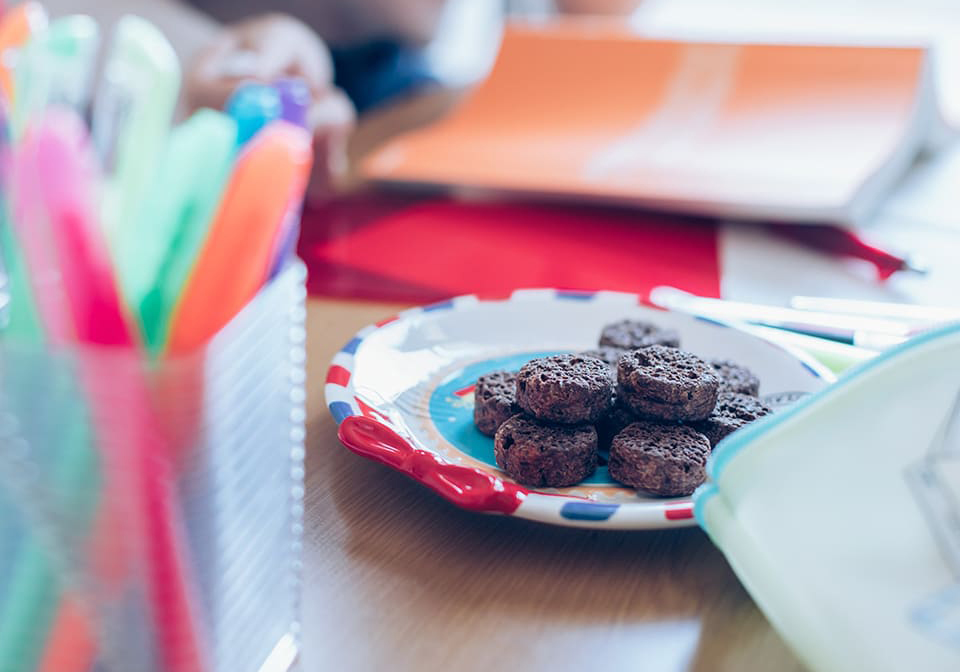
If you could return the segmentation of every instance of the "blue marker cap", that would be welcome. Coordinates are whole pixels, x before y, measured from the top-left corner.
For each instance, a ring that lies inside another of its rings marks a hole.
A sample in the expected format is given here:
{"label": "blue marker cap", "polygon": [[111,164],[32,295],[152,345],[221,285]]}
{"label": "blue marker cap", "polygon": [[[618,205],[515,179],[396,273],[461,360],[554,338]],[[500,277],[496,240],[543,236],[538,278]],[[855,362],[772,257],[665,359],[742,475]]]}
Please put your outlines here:
{"label": "blue marker cap", "polygon": [[295,125],[305,128],[307,127],[307,113],[311,100],[311,92],[306,82],[300,78],[293,77],[280,79],[274,82],[274,86],[279,94],[282,107],[282,118]]}
{"label": "blue marker cap", "polygon": [[279,91],[272,86],[256,83],[245,83],[238,87],[227,101],[226,111],[237,122],[237,146],[242,145],[249,141],[258,131],[271,122],[282,117],[283,108]]}

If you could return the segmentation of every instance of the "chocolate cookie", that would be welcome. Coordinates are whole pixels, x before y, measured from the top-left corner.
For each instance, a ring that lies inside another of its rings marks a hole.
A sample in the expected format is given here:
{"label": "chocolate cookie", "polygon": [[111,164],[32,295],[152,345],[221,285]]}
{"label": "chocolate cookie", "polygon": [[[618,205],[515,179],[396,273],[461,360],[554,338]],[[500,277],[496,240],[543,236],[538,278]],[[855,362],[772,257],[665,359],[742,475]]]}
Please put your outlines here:
{"label": "chocolate cookie", "polygon": [[648,422],[636,422],[627,427],[614,437],[610,452],[608,468],[611,478],[627,485],[653,494],[665,496],[679,496],[691,494],[706,478],[705,466],[710,452],[709,439],[687,426],[677,425],[664,425]]}
{"label": "chocolate cookie", "polygon": [[772,412],[770,408],[757,398],[751,395],[725,392],[720,395],[714,411],[708,418],[692,425],[697,431],[706,435],[710,442],[711,447],[715,447],[723,438],[752,422]]}
{"label": "chocolate cookie", "polygon": [[593,423],[608,411],[613,404],[614,380],[610,368],[598,359],[576,355],[558,355],[532,360],[523,366],[517,376],[517,401],[522,409],[541,420],[566,424]]}
{"label": "chocolate cookie", "polygon": [[622,400],[618,399],[611,410],[597,421],[596,426],[598,437],[598,449],[602,451],[608,450],[614,437],[626,427],[639,419],[637,416]]}
{"label": "chocolate cookie", "polygon": [[759,392],[760,382],[756,375],[747,368],[729,360],[712,359],[710,364],[721,380],[720,387],[721,392],[737,393],[757,396]]}
{"label": "chocolate cookie", "polygon": [[609,346],[601,346],[578,354],[583,357],[591,357],[599,359],[607,364],[615,370],[619,358],[626,350],[622,348],[618,348]]}
{"label": "chocolate cookie", "polygon": [[597,433],[591,425],[567,426],[545,424],[519,413],[505,421],[496,432],[494,445],[497,465],[520,483],[531,486],[563,487],[577,484],[595,471],[597,464]]}
{"label": "chocolate cookie", "polygon": [[676,331],[669,329],[663,329],[652,323],[634,320],[624,319],[624,320],[605,326],[602,331],[599,341],[599,346],[609,346],[624,349],[630,349],[643,348],[654,345],[659,345],[671,347],[679,347],[680,343],[679,335]]}
{"label": "chocolate cookie", "polygon": [[516,401],[516,373],[503,371],[498,371],[480,376],[477,380],[474,392],[474,422],[478,430],[484,434],[492,437],[502,423],[510,417],[520,412],[520,408]]}
{"label": "chocolate cookie", "polygon": [[630,408],[640,416],[662,420],[681,420],[690,421],[706,419],[712,413],[717,400],[720,380],[710,365],[694,355],[675,348],[655,345],[625,353],[618,362],[618,394]]}

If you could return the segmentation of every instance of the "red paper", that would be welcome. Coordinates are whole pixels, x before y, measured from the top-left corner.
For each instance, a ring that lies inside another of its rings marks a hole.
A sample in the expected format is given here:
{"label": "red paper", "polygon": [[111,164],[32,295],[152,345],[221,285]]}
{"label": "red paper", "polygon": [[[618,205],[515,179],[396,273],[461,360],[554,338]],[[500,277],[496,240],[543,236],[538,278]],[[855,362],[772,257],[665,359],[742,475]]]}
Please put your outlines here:
{"label": "red paper", "polygon": [[554,287],[563,289],[628,291],[646,295],[653,286],[668,284],[704,296],[719,297],[720,279],[716,225],[712,222],[632,211],[575,206],[439,201],[414,202],[403,198],[365,195],[305,211],[299,252],[309,268],[308,288],[315,295],[386,300],[416,303],[433,301],[459,294],[507,295],[514,289],[526,287]]}

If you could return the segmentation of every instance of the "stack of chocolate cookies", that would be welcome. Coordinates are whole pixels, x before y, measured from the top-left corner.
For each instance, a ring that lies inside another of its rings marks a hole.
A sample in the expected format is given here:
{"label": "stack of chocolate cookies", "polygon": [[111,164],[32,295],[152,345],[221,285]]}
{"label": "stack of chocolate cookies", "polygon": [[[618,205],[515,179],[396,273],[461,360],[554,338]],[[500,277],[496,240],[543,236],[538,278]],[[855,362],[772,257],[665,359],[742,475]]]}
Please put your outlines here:
{"label": "stack of chocolate cookies", "polygon": [[534,486],[561,487],[577,484],[595,471],[600,451],[609,451],[608,466],[612,478],[636,489],[662,496],[690,495],[706,479],[705,466],[711,450],[725,436],[771,411],[757,397],[760,381],[746,368],[725,360],[706,361],[681,349],[677,333],[649,323],[625,320],[603,328],[598,348],[575,355],[561,355],[532,360],[517,373],[497,372],[480,377],[475,390],[475,423],[480,431],[494,437],[497,464],[520,483]]}
{"label": "stack of chocolate cookies", "polygon": [[519,482],[535,486],[563,487],[579,483],[595,471],[598,461],[598,435],[594,425],[612,410],[615,384],[609,365],[595,358],[581,355],[558,355],[529,361],[514,377],[513,395],[499,382],[508,374],[499,372],[481,377],[476,384],[474,418],[479,430],[494,437],[497,464]]}

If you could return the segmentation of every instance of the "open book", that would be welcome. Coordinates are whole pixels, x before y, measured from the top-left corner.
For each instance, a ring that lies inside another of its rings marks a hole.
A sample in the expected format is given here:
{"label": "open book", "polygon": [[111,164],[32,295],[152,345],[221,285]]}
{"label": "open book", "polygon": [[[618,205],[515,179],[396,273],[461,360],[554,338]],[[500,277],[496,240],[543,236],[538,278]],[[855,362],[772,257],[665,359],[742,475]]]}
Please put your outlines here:
{"label": "open book", "polygon": [[865,216],[912,161],[937,118],[926,49],[915,47],[814,46],[682,42],[644,39],[605,24],[567,22],[540,26],[508,26],[494,70],[451,114],[433,125],[398,136],[367,158],[363,174],[376,180],[411,184],[453,186],[625,204],[711,216],[822,223],[852,223]]}

